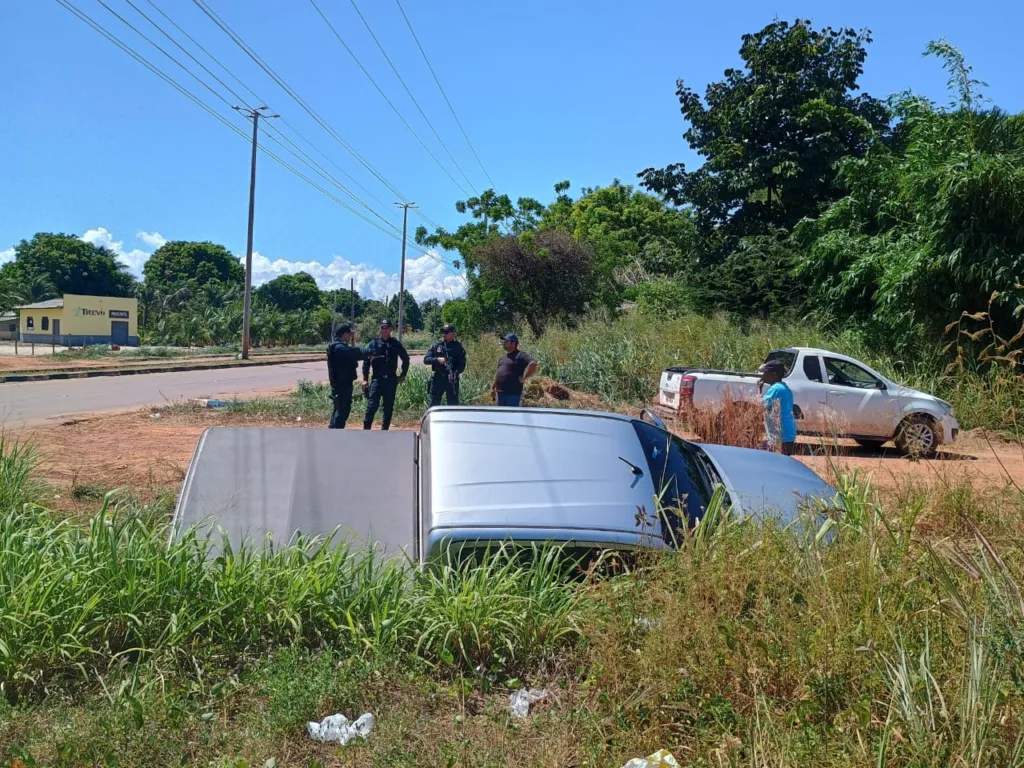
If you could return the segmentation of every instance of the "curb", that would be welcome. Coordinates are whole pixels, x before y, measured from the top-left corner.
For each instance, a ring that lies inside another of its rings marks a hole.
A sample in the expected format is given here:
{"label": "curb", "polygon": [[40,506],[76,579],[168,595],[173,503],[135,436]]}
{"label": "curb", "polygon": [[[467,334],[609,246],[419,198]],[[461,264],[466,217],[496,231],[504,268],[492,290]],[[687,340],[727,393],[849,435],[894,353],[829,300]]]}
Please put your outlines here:
{"label": "curb", "polygon": [[201,370],[211,370],[233,368],[242,368],[296,363],[315,362],[318,358],[279,360],[252,360],[244,362],[235,361],[206,365],[202,364],[157,366],[137,369],[103,369],[37,374],[20,374],[0,376],[0,383],[16,383],[79,378],[93,378],[107,376],[141,375],[155,373],[185,372]]}

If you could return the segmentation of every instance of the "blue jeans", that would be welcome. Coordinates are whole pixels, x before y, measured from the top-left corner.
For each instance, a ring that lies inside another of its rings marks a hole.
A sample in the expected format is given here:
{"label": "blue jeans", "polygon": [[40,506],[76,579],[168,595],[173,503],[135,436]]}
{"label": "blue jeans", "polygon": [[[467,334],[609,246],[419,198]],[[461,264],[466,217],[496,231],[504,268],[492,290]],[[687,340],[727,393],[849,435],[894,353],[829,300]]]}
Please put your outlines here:
{"label": "blue jeans", "polygon": [[518,407],[521,405],[522,395],[518,393],[511,393],[497,392],[497,405],[507,407]]}

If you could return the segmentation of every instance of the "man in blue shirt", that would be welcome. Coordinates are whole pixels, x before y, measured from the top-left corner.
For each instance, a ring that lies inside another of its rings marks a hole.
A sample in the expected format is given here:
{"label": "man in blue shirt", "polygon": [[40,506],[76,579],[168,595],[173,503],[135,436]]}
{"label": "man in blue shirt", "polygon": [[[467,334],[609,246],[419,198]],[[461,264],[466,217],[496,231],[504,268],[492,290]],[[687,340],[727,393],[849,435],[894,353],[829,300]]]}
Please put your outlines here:
{"label": "man in blue shirt", "polygon": [[797,429],[794,414],[794,404],[792,391],[783,380],[786,373],[785,367],[781,361],[773,360],[763,364],[759,370],[763,384],[768,386],[762,397],[766,412],[765,419],[765,428],[769,447],[773,450],[780,450],[787,455],[792,455],[795,451],[795,444]]}

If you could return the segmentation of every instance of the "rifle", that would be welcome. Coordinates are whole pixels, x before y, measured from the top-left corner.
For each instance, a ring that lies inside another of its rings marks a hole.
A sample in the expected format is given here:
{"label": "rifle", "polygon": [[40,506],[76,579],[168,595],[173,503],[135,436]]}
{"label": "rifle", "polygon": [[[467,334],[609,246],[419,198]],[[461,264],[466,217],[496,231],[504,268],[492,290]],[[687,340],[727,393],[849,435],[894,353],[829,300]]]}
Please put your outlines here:
{"label": "rifle", "polygon": [[459,381],[459,374],[453,370],[454,368],[446,341],[442,338],[443,351],[444,349],[445,366],[449,381],[453,384],[453,386],[457,394]]}

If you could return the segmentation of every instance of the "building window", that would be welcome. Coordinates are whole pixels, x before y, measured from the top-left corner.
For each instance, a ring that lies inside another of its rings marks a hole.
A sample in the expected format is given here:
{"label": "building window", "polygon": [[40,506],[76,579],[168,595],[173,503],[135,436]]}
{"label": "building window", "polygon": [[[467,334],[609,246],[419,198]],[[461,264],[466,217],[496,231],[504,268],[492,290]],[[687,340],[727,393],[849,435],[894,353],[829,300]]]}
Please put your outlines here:
{"label": "building window", "polygon": [[34,316],[28,316],[26,320],[26,327],[29,331],[34,329]]}
{"label": "building window", "polygon": [[49,330],[49,318],[44,316],[41,320],[41,330],[45,331]]}

